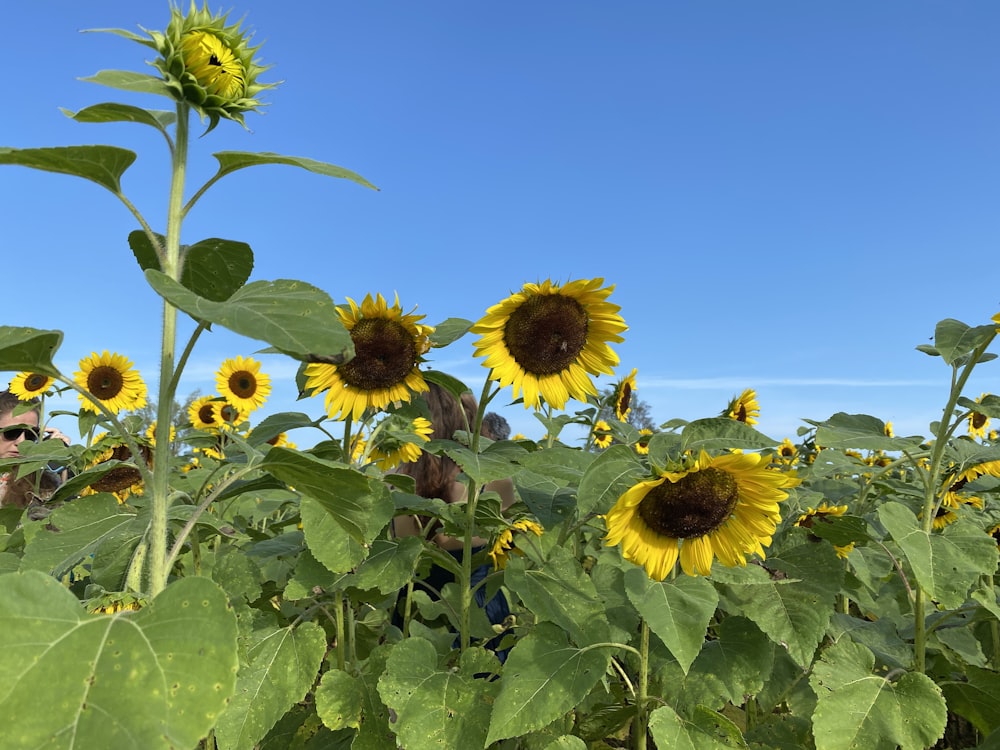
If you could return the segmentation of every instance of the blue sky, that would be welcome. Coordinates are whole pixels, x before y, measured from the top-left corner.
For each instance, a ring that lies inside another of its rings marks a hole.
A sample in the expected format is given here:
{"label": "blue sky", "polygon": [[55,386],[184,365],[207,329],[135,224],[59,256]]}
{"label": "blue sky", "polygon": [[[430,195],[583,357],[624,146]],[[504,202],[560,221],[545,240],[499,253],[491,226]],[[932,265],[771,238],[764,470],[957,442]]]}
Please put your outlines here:
{"label": "blue sky", "polygon": [[[214,172],[214,150],[271,151],[336,163],[366,176],[380,192],[279,165],[245,170],[218,183],[185,223],[185,243],[214,236],[249,242],[257,259],[252,279],[301,278],[327,291],[338,302],[381,291],[438,323],[448,317],[476,318],[527,281],[604,277],[628,324],[618,375],[638,368],[638,396],[650,404],[656,421],[714,416],[743,388],[756,388],[762,408],[759,429],[779,441],[804,423],[842,410],[892,420],[899,434],[925,434],[946,400],[949,371],[913,347],[930,341],[937,321],[951,317],[979,326],[999,310],[996,255],[1000,225],[1000,59],[996,47],[1000,8],[995,2],[595,2],[270,2],[248,0],[232,6],[231,20],[244,16],[279,87],[266,94],[266,114],[248,116],[249,132],[229,122],[192,145],[191,189]],[[8,281],[2,324],[63,330],[66,338],[56,360],[70,374],[84,355],[107,348],[132,358],[153,389],[157,371],[161,313],[125,243],[135,221],[109,193],[81,179],[2,166],[0,244]],[[136,150],[140,159],[124,177],[125,192],[162,231],[169,163],[162,143],[149,127],[75,124],[59,112],[109,100],[167,109],[165,99],[134,97],[78,80],[106,68],[142,70],[151,50],[113,35],[77,33],[90,28],[163,29],[169,19],[167,2],[42,0],[7,8],[5,49],[9,72],[1,80],[0,146],[27,147],[106,143]],[[214,393],[213,372],[225,357],[254,354],[260,343],[218,330],[202,338],[179,391]],[[321,400],[294,401],[294,362],[263,356],[276,387],[262,415],[287,410],[321,414]],[[480,389],[485,374],[467,338],[433,355],[432,364]],[[517,430],[537,438],[542,429],[522,407],[507,407],[509,390],[494,403]],[[972,381],[968,396],[999,388],[988,364]]]}

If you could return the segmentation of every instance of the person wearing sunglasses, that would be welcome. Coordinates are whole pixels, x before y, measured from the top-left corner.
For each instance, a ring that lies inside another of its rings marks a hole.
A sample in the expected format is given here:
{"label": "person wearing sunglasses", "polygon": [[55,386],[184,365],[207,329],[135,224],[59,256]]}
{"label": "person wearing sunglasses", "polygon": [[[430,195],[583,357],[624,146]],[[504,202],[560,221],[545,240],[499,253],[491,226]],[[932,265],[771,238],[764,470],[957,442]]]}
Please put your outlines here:
{"label": "person wearing sunglasses", "polygon": [[[27,441],[37,441],[42,434],[39,424],[38,401],[22,402],[14,394],[7,390],[0,393],[0,466],[8,460],[20,457],[19,446]],[[15,479],[16,468],[8,465],[0,475],[0,506],[28,507],[33,497],[46,492],[51,493],[58,486],[60,477],[46,470],[38,476],[31,475]],[[70,439],[55,427],[45,427],[43,439],[58,439],[69,445]],[[18,408],[25,404],[32,407],[24,412]]]}

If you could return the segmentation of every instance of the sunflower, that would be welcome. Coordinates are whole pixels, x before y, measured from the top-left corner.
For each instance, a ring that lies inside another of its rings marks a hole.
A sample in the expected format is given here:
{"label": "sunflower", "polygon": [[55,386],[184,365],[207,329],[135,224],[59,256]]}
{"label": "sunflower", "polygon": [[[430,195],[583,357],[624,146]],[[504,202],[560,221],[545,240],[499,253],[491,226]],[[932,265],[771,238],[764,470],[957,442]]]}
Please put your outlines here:
{"label": "sunflower", "polygon": [[630,373],[619,382],[615,387],[613,395],[613,402],[616,418],[620,421],[626,421],[628,415],[631,410],[632,399],[636,388],[635,377],[637,372],[637,368],[633,368]]}
{"label": "sunflower", "polygon": [[132,362],[122,355],[104,350],[101,355],[94,353],[80,361],[80,370],[73,375],[75,383],[89,394],[89,398],[83,394],[78,395],[82,408],[95,413],[101,413],[96,401],[115,414],[122,410],[141,409],[146,403],[146,386],[138,372],[132,369]]}
{"label": "sunflower", "polygon": [[[141,472],[132,460],[133,454],[127,445],[114,439],[99,435],[94,441],[94,447],[103,449],[87,463],[86,469],[92,469],[112,460],[122,462],[111,469],[98,479],[91,483],[84,494],[103,492],[114,494],[120,503],[125,503],[130,496],[143,494],[143,481]],[[152,449],[140,444],[139,448],[146,466],[152,468]]]}
{"label": "sunflower", "polygon": [[955,509],[965,505],[969,505],[982,510],[985,502],[980,497],[967,494],[963,492],[966,485],[983,476],[990,476],[1000,478],[1000,460],[977,464],[961,472],[951,475],[946,479],[947,489],[942,498],[942,508]]}
{"label": "sunflower", "polygon": [[220,426],[217,420],[216,410],[215,406],[219,401],[219,396],[205,396],[199,398],[192,402],[188,409],[188,416],[190,421],[195,429],[204,430],[217,430]]}
{"label": "sunflower", "polygon": [[709,575],[714,556],[725,566],[745,566],[747,552],[764,556],[763,547],[769,545],[780,517],[778,504],[788,496],[784,489],[799,483],[791,473],[769,470],[766,458],[758,453],[728,454],[713,457],[703,450],[698,457],[690,459],[688,467],[677,471],[662,471],[658,477],[639,482],[624,493],[606,516],[607,532],[606,545],[621,545],[624,558],[644,567],[653,579],[662,580],[671,572],[679,558],[683,571],[689,575]]}
{"label": "sunflower", "polygon": [[348,297],[349,307],[337,306],[338,314],[350,334],[355,350],[355,357],[342,365],[311,363],[305,367],[305,391],[311,395],[326,391],[325,406],[330,417],[344,419],[350,416],[357,422],[368,408],[383,409],[393,402],[409,402],[413,394],[427,391],[429,387],[419,369],[422,358],[429,348],[429,335],[434,328],[418,323],[425,316],[402,312],[397,296],[391,307],[380,293],[374,300],[369,293],[360,306]]}
{"label": "sunflower", "polygon": [[890,438],[894,437],[893,425],[891,421],[887,421],[884,426],[884,432],[885,436]]}
{"label": "sunflower", "polygon": [[749,425],[757,424],[760,409],[756,393],[753,389],[746,389],[738,396],[733,398],[722,415]]}
{"label": "sunflower", "polygon": [[[805,513],[799,516],[794,526],[811,529],[817,521],[821,522],[826,518],[843,516],[848,510],[848,505],[831,505],[824,501],[816,508],[808,507]],[[833,545],[839,558],[846,559],[855,546],[854,541],[846,545]],[[810,536],[810,538],[819,538]]]}
{"label": "sunflower", "polygon": [[22,401],[30,401],[40,395],[45,394],[54,383],[54,379],[50,377],[40,374],[31,372],[21,372],[10,381],[9,390]]}
{"label": "sunflower", "polygon": [[786,437],[778,447],[777,453],[783,463],[792,464],[798,455],[798,449],[794,443],[790,439]]}
{"label": "sunflower", "polygon": [[638,430],[639,437],[635,445],[636,452],[641,455],[649,455],[649,441],[654,432],[648,428],[642,428]]}
{"label": "sunflower", "polygon": [[[148,439],[150,447],[155,447],[155,435],[157,424],[158,423],[154,420],[145,431],[144,435]],[[171,423],[169,430],[169,442],[173,443],[176,437],[176,427]]]}
{"label": "sunflower", "polygon": [[1000,524],[996,524],[987,530],[987,534],[991,536],[996,542],[999,548],[1000,546]]}
{"label": "sunflower", "polygon": [[234,430],[245,424],[248,416],[247,412],[238,406],[223,400],[215,400],[212,406],[214,412],[215,422],[218,428],[225,431]]}
{"label": "sunflower", "polygon": [[514,547],[513,539],[514,531],[531,532],[538,536],[542,535],[544,529],[537,523],[528,519],[515,520],[508,528],[502,530],[497,537],[488,553],[492,560],[494,569],[502,569],[506,566],[510,551],[523,555],[522,551]]}
{"label": "sunflower", "polygon": [[561,287],[547,280],[541,284],[525,284],[521,291],[493,306],[470,330],[482,335],[475,344],[475,356],[485,356],[484,366],[490,368],[490,379],[498,381],[501,387],[511,385],[515,399],[522,394],[525,408],[539,408],[542,398],[553,409],[562,409],[570,398],[584,401],[588,395],[597,396],[595,386],[588,375],[611,374],[619,359],[606,342],[623,342],[621,333],[628,328],[618,313],[620,306],[605,301],[615,287],[601,288],[602,278],[572,281]]}
{"label": "sunflower", "polygon": [[[968,434],[972,437],[986,438],[989,432],[990,418],[982,413],[971,411],[968,416]],[[979,404],[989,394],[983,393],[980,397],[974,401]]]}
{"label": "sunflower", "polygon": [[218,391],[227,401],[248,414],[262,406],[271,390],[270,377],[260,371],[260,363],[253,359],[239,356],[224,361],[216,375],[216,383]]}
{"label": "sunflower", "polygon": [[270,445],[276,447],[282,447],[293,450],[297,448],[296,444],[292,442],[288,439],[287,432],[282,432],[277,435],[266,442]]}
{"label": "sunflower", "polygon": [[610,425],[605,420],[598,420],[594,425],[592,433],[592,437],[594,446],[600,449],[604,449],[608,447],[612,444],[613,438]]}
{"label": "sunflower", "polygon": [[383,471],[389,471],[401,463],[415,462],[420,458],[422,451],[421,443],[429,441],[434,429],[429,420],[423,417],[417,417],[407,421],[405,432],[393,430],[388,432],[381,432],[370,452],[369,458]]}

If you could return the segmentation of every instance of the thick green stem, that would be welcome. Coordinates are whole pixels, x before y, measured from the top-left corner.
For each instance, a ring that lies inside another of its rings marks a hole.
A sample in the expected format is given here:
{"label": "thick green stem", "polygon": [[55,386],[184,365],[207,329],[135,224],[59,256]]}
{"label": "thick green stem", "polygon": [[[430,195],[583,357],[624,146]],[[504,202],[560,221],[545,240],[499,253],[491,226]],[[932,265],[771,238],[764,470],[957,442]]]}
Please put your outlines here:
{"label": "thick green stem", "polygon": [[647,734],[649,714],[648,709],[648,700],[649,630],[648,624],[645,619],[641,620],[639,673],[636,688],[636,715],[633,724],[633,746],[635,750],[645,750],[647,746]]}
{"label": "thick green stem", "polygon": [[339,590],[334,593],[335,608],[336,650],[337,665],[339,670],[344,671],[346,664],[345,636],[344,599],[343,592]]}
{"label": "thick green stem", "polygon": [[[167,515],[168,511],[170,451],[163,449],[169,445],[170,417],[174,394],[174,370],[177,324],[177,309],[164,299],[163,306],[163,321],[157,414],[156,443],[162,449],[154,451],[149,555],[150,567],[150,596],[154,597],[165,588],[169,573],[167,562]],[[180,240],[183,217],[183,199],[188,148],[189,106],[180,102],[177,106],[177,120],[172,165],[172,176],[167,215],[166,245],[161,260],[161,270],[172,279],[179,280],[181,271]]]}

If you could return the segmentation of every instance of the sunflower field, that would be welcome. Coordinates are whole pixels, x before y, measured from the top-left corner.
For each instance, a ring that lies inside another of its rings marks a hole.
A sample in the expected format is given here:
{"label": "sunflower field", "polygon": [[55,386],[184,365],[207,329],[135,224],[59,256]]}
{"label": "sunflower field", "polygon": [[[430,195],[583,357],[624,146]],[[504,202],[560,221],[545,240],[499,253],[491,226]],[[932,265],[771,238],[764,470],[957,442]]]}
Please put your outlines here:
{"label": "sunflower field", "polygon": [[[972,370],[989,361],[1000,322],[941,321],[924,353],[939,360],[948,399],[928,436],[900,436],[875,416],[839,413],[779,442],[755,430],[760,407],[750,387],[715,415],[639,429],[628,421],[642,376],[622,370],[615,348],[627,326],[604,278],[528,283],[472,320],[429,321],[379,293],[335,303],[327,292],[301,280],[249,281],[254,253],[245,243],[215,238],[181,244],[184,217],[225,176],[257,165],[283,165],[372,187],[362,176],[333,164],[272,153],[218,151],[215,177],[193,190],[185,182],[191,114],[215,128],[259,109],[264,69],[240,26],[193,4],[186,13],[174,7],[166,31],[115,32],[156,52],[155,72],[102,71],[97,84],[164,97],[168,111],[106,101],[71,114],[80,123],[137,123],[163,134],[172,159],[167,226],[153,227],[122,192],[121,179],[137,154],[111,145],[0,150],[0,163],[81,177],[108,190],[135,215],[137,229],[124,239],[163,308],[162,356],[154,393],[127,355],[91,352],[68,374],[54,364],[61,331],[0,325],[0,366],[26,411],[74,399],[82,442],[27,441],[0,468],[11,480],[36,481],[24,504],[0,507],[0,748],[265,750],[432,749],[563,750],[702,748],[1000,748],[1000,606],[996,581],[1000,538],[1000,443],[990,421],[1000,418],[1000,397],[964,393]],[[311,410],[254,418],[273,382],[254,357],[235,356],[219,363],[216,394],[196,399],[180,416],[171,412],[188,357],[212,326],[230,330],[298,363],[296,386]],[[420,494],[405,467],[429,453],[456,463],[463,502]],[[483,434],[483,419],[498,396],[533,411],[547,433],[539,440]],[[483,367],[483,383],[465,383],[432,367],[434,353],[468,336]],[[474,396],[474,416],[452,434],[434,437],[427,395]],[[321,435],[312,447],[299,450],[289,439],[292,430]],[[198,323],[189,341],[177,341],[179,314]],[[560,438],[570,426],[590,435],[582,448]],[[400,518],[418,518],[418,534],[393,533]],[[40,483],[52,466],[66,468],[55,488]],[[158,406],[152,425],[135,415],[150,400]],[[617,378],[610,393],[598,392],[597,376]],[[504,480],[513,484],[513,504],[494,489]],[[498,596],[507,605],[500,619],[487,611]]]}

